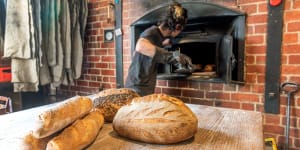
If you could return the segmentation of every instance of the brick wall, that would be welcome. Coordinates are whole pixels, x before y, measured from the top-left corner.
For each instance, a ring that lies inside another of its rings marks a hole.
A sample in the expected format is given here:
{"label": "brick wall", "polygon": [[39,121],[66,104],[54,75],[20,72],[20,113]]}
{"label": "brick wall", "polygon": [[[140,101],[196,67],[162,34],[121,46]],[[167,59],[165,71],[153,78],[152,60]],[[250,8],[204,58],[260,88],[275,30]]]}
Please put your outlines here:
{"label": "brick wall", "polygon": [[[242,11],[247,13],[247,23],[245,57],[245,85],[229,85],[217,83],[208,83],[187,81],[159,80],[156,90],[157,93],[166,93],[180,98],[186,102],[190,103],[208,105],[212,106],[234,108],[255,111],[264,112],[264,101],[266,50],[267,12],[267,0],[203,0],[201,1],[215,3],[228,7]],[[116,75],[115,66],[115,47],[114,43],[103,43],[103,29],[115,27],[107,22],[107,10],[108,0],[89,0],[89,8],[88,25],[86,33],[86,40],[84,54],[84,61],[83,74],[81,78],[77,80],[74,86],[66,87],[62,87],[61,92],[68,93],[73,95],[78,94],[83,95],[97,92],[102,89],[112,88],[116,87],[115,79]],[[283,41],[282,51],[281,82],[287,81],[300,83],[300,0],[285,0],[284,16]],[[129,25],[145,13],[150,6],[143,3],[146,0],[123,0],[123,38],[124,76],[126,76],[128,67],[130,63],[130,30]],[[287,99],[286,94],[282,93],[280,104],[280,114],[264,114],[264,137],[274,137],[280,147],[284,143],[285,135],[286,118],[285,115]],[[294,100],[291,105],[290,146],[292,150],[300,149],[300,91],[294,95]],[[153,3],[158,2],[154,0]]]}

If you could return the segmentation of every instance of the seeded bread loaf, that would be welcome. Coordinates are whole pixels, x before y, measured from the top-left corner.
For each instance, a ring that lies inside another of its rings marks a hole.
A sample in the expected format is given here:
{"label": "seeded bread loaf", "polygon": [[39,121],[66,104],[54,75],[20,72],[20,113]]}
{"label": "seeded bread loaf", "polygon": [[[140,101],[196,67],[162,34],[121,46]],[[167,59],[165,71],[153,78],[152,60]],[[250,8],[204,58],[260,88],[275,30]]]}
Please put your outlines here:
{"label": "seeded bread loaf", "polygon": [[70,98],[50,109],[43,112],[38,116],[37,120],[36,125],[33,130],[33,136],[36,138],[43,138],[48,136],[64,128],[72,123],[79,118],[80,118],[88,113],[89,113],[93,106],[92,100],[90,98],[81,96],[77,96]]}
{"label": "seeded bread loaf", "polygon": [[175,143],[183,141],[188,139],[192,137],[196,134],[198,127],[198,122],[197,118],[193,112],[180,100],[176,98],[167,95],[161,94],[154,94],[146,96],[135,98],[128,104],[120,108],[115,117],[113,121],[113,129],[120,135],[131,139],[148,143],[165,144]]}
{"label": "seeded bread loaf", "polygon": [[138,97],[139,97],[139,94],[130,89],[124,88],[120,88],[118,89],[110,89],[104,90],[98,93],[95,97],[93,101],[95,107],[101,110],[104,115],[105,121],[108,122],[112,122],[113,119],[119,108],[131,101],[133,98]]}

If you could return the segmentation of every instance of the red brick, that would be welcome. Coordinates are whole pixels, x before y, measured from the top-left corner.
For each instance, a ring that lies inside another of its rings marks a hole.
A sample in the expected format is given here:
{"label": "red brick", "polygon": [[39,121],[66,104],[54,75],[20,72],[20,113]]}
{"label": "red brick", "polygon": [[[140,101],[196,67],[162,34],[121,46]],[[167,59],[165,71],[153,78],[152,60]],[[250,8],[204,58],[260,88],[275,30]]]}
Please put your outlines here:
{"label": "red brick", "polygon": [[222,83],[215,83],[211,85],[211,89],[214,90],[222,91],[224,88],[224,84]]}
{"label": "red brick", "polygon": [[252,36],[247,36],[246,39],[246,43],[247,45],[262,44],[264,43],[264,36],[258,35],[254,35]]}
{"label": "red brick", "polygon": [[88,57],[87,61],[90,62],[99,62],[100,58],[97,56],[88,56],[87,59]]}
{"label": "red brick", "polygon": [[248,4],[260,2],[264,2],[264,0],[239,0],[239,2],[241,5],[244,4]]}
{"label": "red brick", "polygon": [[267,31],[267,25],[265,24],[258,24],[254,26],[254,30],[256,34],[261,34],[261,33],[265,34]]}
{"label": "red brick", "polygon": [[115,75],[115,70],[101,70],[101,75],[113,75],[111,76]]}
{"label": "red brick", "polygon": [[88,82],[86,81],[77,81],[77,85],[80,86],[88,86]]}
{"label": "red brick", "polygon": [[282,69],[283,74],[300,74],[300,66],[296,65],[291,66],[293,65],[289,65],[287,66],[288,65],[284,65],[283,64]]}
{"label": "red brick", "polygon": [[297,43],[298,41],[298,33],[286,33],[285,35],[284,33],[283,39],[283,43]]}
{"label": "red brick", "polygon": [[[296,147],[300,147],[300,138],[296,139],[294,139],[294,142]],[[300,3],[299,6],[300,8]]]}
{"label": "red brick", "polygon": [[264,13],[268,12],[268,8],[267,5],[268,7],[266,0],[265,3],[261,3],[257,5],[260,5],[258,6],[258,10],[260,13]]}
{"label": "red brick", "polygon": [[249,101],[247,102],[259,102],[259,96],[254,94],[237,93],[236,93],[232,93],[231,96],[231,100],[236,100],[245,102]]}
{"label": "red brick", "polygon": [[194,98],[192,98],[191,101],[192,104],[198,104],[202,105],[213,106],[213,101],[206,100]]}
{"label": "red brick", "polygon": [[266,57],[264,56],[256,56],[256,64],[263,64],[263,66],[266,62]]}
{"label": "red brick", "polygon": [[[249,85],[245,85],[243,86],[239,86],[238,89],[239,92],[251,92],[251,86]],[[249,83],[251,83],[247,80],[245,80]]]}
{"label": "red brick", "polygon": [[90,74],[94,74],[101,75],[100,72],[100,70],[98,69],[89,69],[88,72]]}
{"label": "red brick", "polygon": [[246,103],[242,103],[241,109],[242,108],[244,110],[249,110],[254,111],[255,109],[254,104]]}
{"label": "red brick", "polygon": [[265,71],[265,66],[263,65],[248,65],[246,68],[247,72],[250,73],[264,73]]}
{"label": "red brick", "polygon": [[200,83],[200,89],[207,90],[205,91],[210,90],[211,90],[211,84],[209,83]]}
{"label": "red brick", "polygon": [[284,64],[288,64],[288,55],[283,54],[281,57],[281,64],[283,65]]}
{"label": "red brick", "polygon": [[166,88],[162,88],[162,93],[163,93],[173,96],[181,96],[181,90],[180,89]]}
{"label": "red brick", "polygon": [[109,76],[109,81],[112,83],[116,83],[116,77],[115,76],[111,76],[110,78]]}
{"label": "red brick", "polygon": [[289,45],[284,45],[283,48],[283,53],[286,54],[297,53],[298,54],[299,53],[300,45],[300,44],[293,44]]}
{"label": "red brick", "polygon": [[[291,76],[290,78],[290,82],[291,81],[295,82],[299,84],[300,82],[300,76]],[[300,106],[300,103],[297,105]],[[286,81],[285,79],[284,81]],[[298,92],[298,94],[299,94],[299,93]]]}
{"label": "red brick", "polygon": [[280,119],[281,119],[279,115],[267,114],[265,114],[264,117],[264,124],[273,125],[280,125]]}
{"label": "red brick", "polygon": [[102,84],[105,89],[115,88],[114,87],[111,83],[110,83],[104,83]]}
{"label": "red brick", "polygon": [[264,85],[265,81],[265,74],[258,74],[257,77],[257,83],[263,83]]}
{"label": "red brick", "polygon": [[[297,118],[296,118],[292,116],[290,116],[290,128],[297,128]],[[281,118],[282,120],[282,125],[286,126],[287,121],[287,117],[283,117]]]}
{"label": "red brick", "polygon": [[98,82],[89,82],[89,87],[95,87],[99,88],[101,84]]}
{"label": "red brick", "polygon": [[266,46],[259,46],[253,45],[249,46],[249,44],[246,48],[246,53],[249,54],[265,54],[266,52]]}
{"label": "red brick", "polygon": [[185,80],[179,80],[178,83],[178,87],[181,88],[188,88],[188,82]]}
{"label": "red brick", "polygon": [[260,104],[255,104],[255,110],[259,112],[264,112],[264,105]]}
{"label": "red brick", "polygon": [[263,128],[264,132],[268,133],[272,133],[279,134],[283,135],[284,133],[285,128],[280,126],[274,125],[263,125]]}
{"label": "red brick", "polygon": [[185,103],[189,103],[190,105],[191,101],[190,98],[182,97],[176,97]]}
{"label": "red brick", "polygon": [[245,79],[247,83],[256,83],[256,81],[257,77],[256,79],[257,75],[255,74],[246,74],[246,78]]}
{"label": "red brick", "polygon": [[288,63],[291,64],[300,64],[300,55],[290,55],[288,59]]}
{"label": "red brick", "polygon": [[300,30],[300,19],[299,22],[295,22],[287,23],[286,27],[287,25],[287,31],[290,32],[299,32]]}
{"label": "red brick", "polygon": [[246,34],[249,35],[255,34],[254,33],[254,26],[252,25],[248,25],[246,30]]}
{"label": "red brick", "polygon": [[96,63],[95,66],[95,68],[102,69],[107,69],[108,67],[108,63]]}
{"label": "red brick", "polygon": [[154,93],[162,94],[160,93],[162,93],[162,89],[160,87],[156,87]]}
{"label": "red brick", "polygon": [[257,13],[258,7],[257,9],[257,4],[254,4],[250,5],[242,5],[241,8],[243,10],[248,14],[250,14]]}
{"label": "red brick", "polygon": [[212,99],[225,100],[229,100],[230,98],[230,94],[229,93],[221,92],[213,92],[209,91],[207,92],[206,93],[206,98]]}
{"label": "red brick", "polygon": [[254,15],[248,16],[247,21],[247,23],[251,24],[249,25],[253,24],[266,23],[267,21],[267,15],[265,14],[257,14],[259,15]]}
{"label": "red brick", "polygon": [[202,91],[197,90],[193,90],[183,89],[182,92],[182,96],[188,97],[203,98],[204,96],[204,92]]}
{"label": "red brick", "polygon": [[190,83],[189,81],[189,88],[198,89],[199,89],[199,86],[200,88],[199,82],[195,82],[191,81]]}
{"label": "red brick", "polygon": [[248,64],[255,64],[255,56],[248,55],[247,57],[246,55],[245,63]]}
{"label": "red brick", "polygon": [[298,0],[294,0],[293,3],[294,1],[293,6],[294,9],[299,9],[300,7],[300,1]]}
{"label": "red brick", "polygon": [[167,82],[169,87],[178,87],[178,80],[168,80],[168,82]]}
{"label": "red brick", "polygon": [[229,102],[221,101],[217,103],[216,102],[216,106],[221,107],[231,108],[240,109],[241,108],[240,103],[236,102]]}
{"label": "red brick", "polygon": [[157,86],[167,86],[167,81],[165,80],[157,80]]}
{"label": "red brick", "polygon": [[257,85],[252,85],[252,92],[257,93],[263,93],[265,89],[264,85],[260,85],[256,84]]}
{"label": "red brick", "polygon": [[102,56],[101,58],[101,62],[107,62],[108,63],[113,62],[114,64],[115,60],[115,56]]}
{"label": "red brick", "polygon": [[292,21],[293,22],[297,20],[300,20],[300,10],[294,10],[292,11],[286,11],[284,15],[284,20],[287,22],[291,22]]}
{"label": "red brick", "polygon": [[233,92],[237,91],[237,85],[231,84],[225,84],[224,87],[224,91],[233,91]]}

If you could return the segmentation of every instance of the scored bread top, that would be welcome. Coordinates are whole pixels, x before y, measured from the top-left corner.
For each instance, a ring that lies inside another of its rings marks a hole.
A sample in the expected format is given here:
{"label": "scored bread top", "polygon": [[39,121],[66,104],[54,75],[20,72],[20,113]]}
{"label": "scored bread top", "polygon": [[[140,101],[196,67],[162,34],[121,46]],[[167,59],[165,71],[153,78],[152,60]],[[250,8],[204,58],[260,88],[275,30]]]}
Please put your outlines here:
{"label": "scored bread top", "polygon": [[115,116],[113,123],[113,129],[120,135],[132,139],[149,143],[166,144],[174,143],[178,142],[183,141],[195,135],[197,131],[198,125],[198,120],[195,114],[180,100],[174,97],[169,96],[165,94],[153,94],[142,97],[134,98],[130,103],[125,105],[121,107]]}

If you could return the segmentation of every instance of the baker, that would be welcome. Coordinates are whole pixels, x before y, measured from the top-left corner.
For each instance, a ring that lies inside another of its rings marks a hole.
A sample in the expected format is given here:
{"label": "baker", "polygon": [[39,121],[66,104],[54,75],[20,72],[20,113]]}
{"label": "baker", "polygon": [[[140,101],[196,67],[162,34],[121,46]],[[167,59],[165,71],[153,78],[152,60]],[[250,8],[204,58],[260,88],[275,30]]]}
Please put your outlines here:
{"label": "baker", "polygon": [[153,94],[155,89],[158,64],[161,63],[167,63],[174,64],[177,66],[191,64],[191,59],[183,54],[178,55],[174,55],[174,53],[167,50],[162,47],[171,44],[170,39],[180,34],[186,24],[187,20],[187,10],[180,5],[179,3],[174,1],[167,9],[165,14],[160,18],[157,24],[150,27],[143,32],[141,34],[138,40],[135,48],[135,52],[131,63],[129,69],[128,74],[125,85],[126,88],[130,88],[134,90],[142,96]]}

